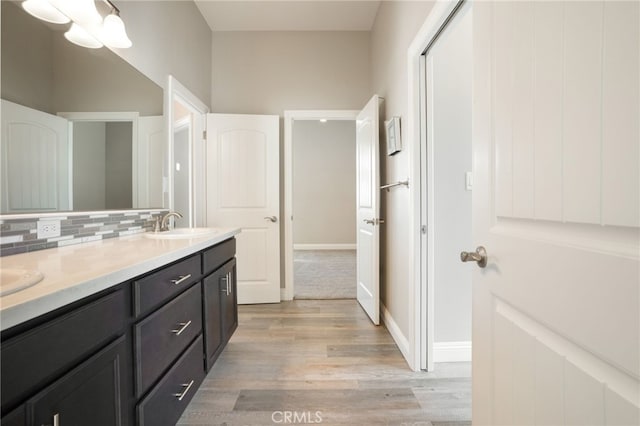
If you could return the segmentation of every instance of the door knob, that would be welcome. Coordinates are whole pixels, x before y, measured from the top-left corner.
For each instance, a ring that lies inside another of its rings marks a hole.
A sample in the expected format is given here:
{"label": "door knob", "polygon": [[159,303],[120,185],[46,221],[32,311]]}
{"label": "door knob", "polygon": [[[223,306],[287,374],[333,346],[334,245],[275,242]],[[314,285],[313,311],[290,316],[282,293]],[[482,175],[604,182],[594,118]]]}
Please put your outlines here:
{"label": "door knob", "polygon": [[270,222],[275,223],[277,222],[277,217],[275,216],[267,216],[269,217],[264,217],[265,220],[269,220]]}
{"label": "door knob", "polygon": [[487,263],[487,254],[486,249],[482,246],[478,246],[475,252],[468,252],[464,251],[460,253],[460,257],[462,262],[477,262],[477,265],[481,268],[486,267]]}

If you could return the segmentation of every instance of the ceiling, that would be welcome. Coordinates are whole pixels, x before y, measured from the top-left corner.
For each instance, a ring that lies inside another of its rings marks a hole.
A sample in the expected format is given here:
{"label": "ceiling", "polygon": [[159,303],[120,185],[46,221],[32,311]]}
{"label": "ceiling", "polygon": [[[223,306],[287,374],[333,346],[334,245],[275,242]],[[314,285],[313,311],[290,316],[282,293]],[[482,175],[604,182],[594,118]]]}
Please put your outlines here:
{"label": "ceiling", "polygon": [[260,0],[256,1],[234,0],[195,0],[196,4],[212,31],[371,31],[381,1],[355,0],[332,1],[328,0],[294,0],[282,1]]}

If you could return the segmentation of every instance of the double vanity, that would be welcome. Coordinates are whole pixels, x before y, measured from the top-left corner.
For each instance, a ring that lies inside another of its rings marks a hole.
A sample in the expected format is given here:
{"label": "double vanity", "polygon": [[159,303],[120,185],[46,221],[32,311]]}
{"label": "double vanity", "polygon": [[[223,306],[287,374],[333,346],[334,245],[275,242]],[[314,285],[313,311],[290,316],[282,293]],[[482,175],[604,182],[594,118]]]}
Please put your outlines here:
{"label": "double vanity", "polygon": [[236,264],[235,258],[237,229],[220,229],[208,232],[178,231],[160,236],[147,233],[0,258],[2,270],[40,271],[43,279],[32,286],[0,297],[1,355],[1,388],[2,425],[140,425],[155,426],[175,424],[237,327]]}

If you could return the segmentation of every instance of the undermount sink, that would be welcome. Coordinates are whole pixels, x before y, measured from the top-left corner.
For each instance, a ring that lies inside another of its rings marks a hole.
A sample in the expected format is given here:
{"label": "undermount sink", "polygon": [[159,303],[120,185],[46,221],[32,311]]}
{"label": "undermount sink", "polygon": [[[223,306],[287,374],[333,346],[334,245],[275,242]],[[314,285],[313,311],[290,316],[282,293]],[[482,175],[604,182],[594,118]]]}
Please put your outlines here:
{"label": "undermount sink", "polygon": [[41,281],[44,277],[42,273],[36,270],[16,269],[0,269],[0,297],[19,291],[34,285]]}
{"label": "undermount sink", "polygon": [[202,237],[209,236],[213,235],[220,232],[220,230],[216,228],[177,228],[169,231],[159,232],[148,232],[144,233],[145,237],[153,239],[185,239]]}

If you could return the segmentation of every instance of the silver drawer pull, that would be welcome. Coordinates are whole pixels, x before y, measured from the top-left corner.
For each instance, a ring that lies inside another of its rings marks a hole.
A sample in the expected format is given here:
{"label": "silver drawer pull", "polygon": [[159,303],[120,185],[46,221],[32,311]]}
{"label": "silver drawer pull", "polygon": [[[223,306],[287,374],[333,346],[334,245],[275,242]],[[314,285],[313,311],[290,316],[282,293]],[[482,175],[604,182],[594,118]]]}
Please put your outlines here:
{"label": "silver drawer pull", "polygon": [[53,417],[53,426],[60,426],[59,415],[59,413],[56,413]]}
{"label": "silver drawer pull", "polygon": [[177,397],[180,402],[186,395],[194,383],[194,380],[191,380],[191,382],[187,384],[180,385],[187,388],[181,393],[173,394],[173,396]]}
{"label": "silver drawer pull", "polygon": [[181,328],[177,330],[171,330],[172,333],[175,333],[176,336],[180,335],[192,322],[191,320],[185,323],[179,323],[179,326],[181,326]]}
{"label": "silver drawer pull", "polygon": [[178,276],[180,277],[177,279],[171,280],[172,283],[176,285],[180,284],[181,283],[190,278],[191,278],[191,274],[187,274],[187,275]]}

